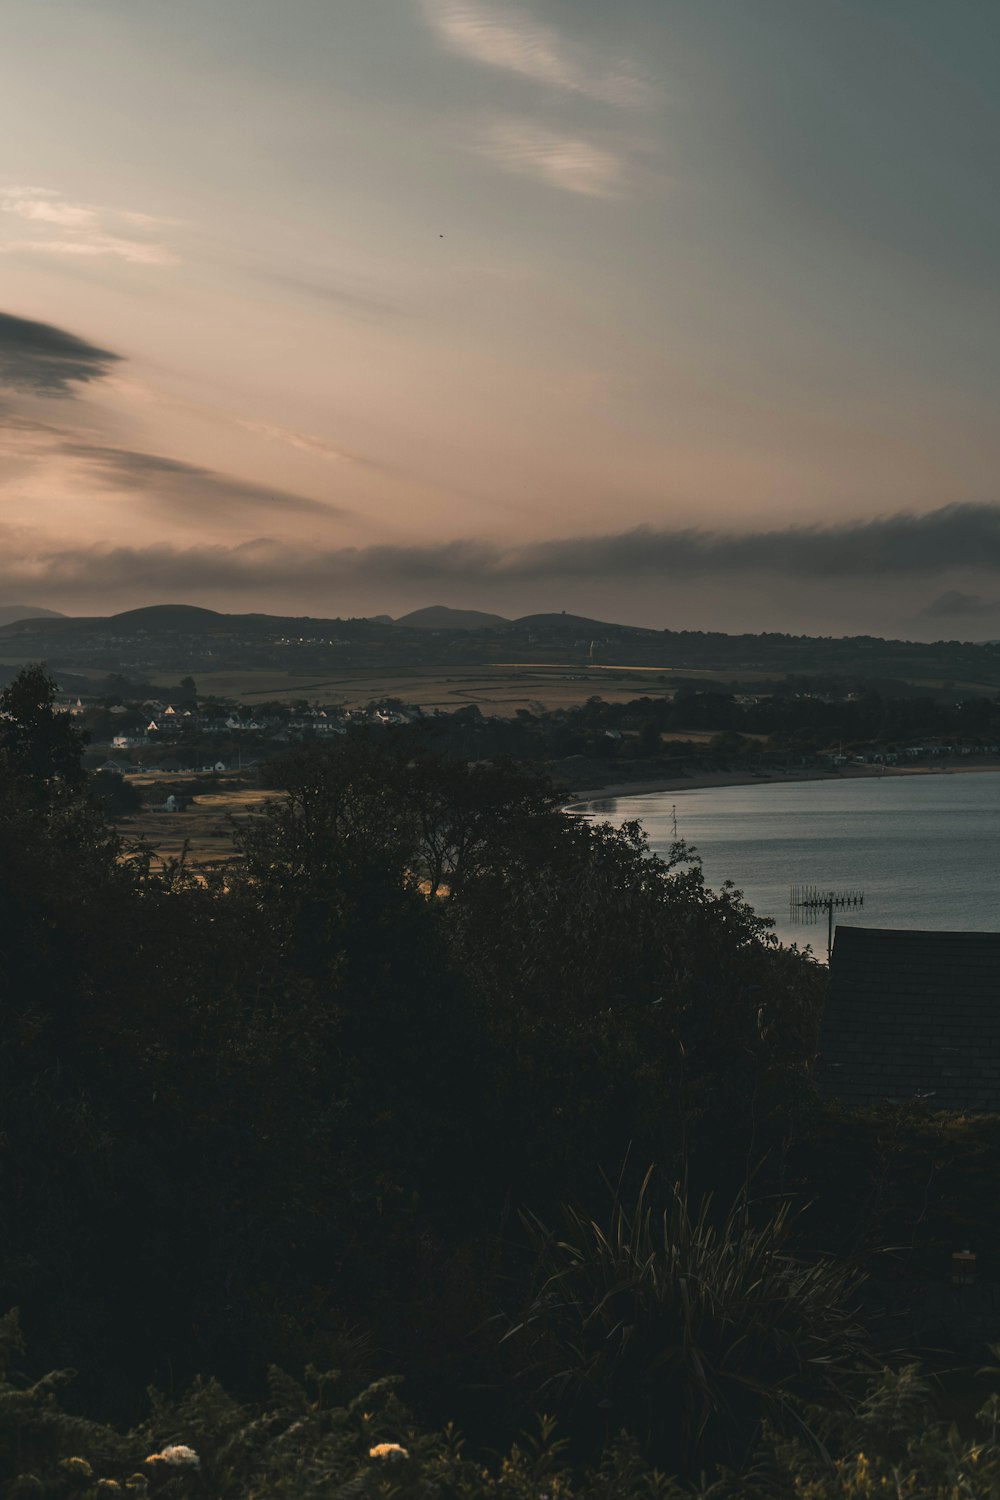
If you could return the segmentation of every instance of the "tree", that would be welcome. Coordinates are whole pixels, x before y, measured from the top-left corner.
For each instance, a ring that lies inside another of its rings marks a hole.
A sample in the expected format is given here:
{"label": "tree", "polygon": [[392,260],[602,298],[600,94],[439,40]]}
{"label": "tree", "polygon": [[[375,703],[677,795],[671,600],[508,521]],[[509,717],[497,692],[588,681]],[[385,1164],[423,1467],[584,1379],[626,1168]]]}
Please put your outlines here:
{"label": "tree", "polygon": [[752,746],[753,742],[743,735],[733,730],[723,730],[713,735],[709,745],[710,753],[719,758],[727,758],[743,754]]}
{"label": "tree", "polygon": [[5,760],[8,772],[25,779],[37,798],[44,799],[57,787],[79,789],[85,780],[80,760],[89,736],[77,729],[69,715],[59,713],[55,706],[56,683],[41,664],[33,664],[22,669],[0,696],[0,756]]}
{"label": "tree", "polygon": [[[497,1352],[490,1315],[524,1271],[506,1228],[522,1203],[549,1218],[566,1197],[584,1203],[599,1167],[616,1171],[632,1141],[635,1163],[700,1153],[699,1174],[727,1193],[778,1118],[782,1086],[809,1055],[814,966],[774,946],[735,892],[710,893],[690,860],[656,861],[636,826],[618,830],[565,816],[548,780],[502,760],[472,765],[422,750],[428,733],[407,727],[298,750],[273,772],[287,794],[242,827],[243,856],[214,878],[186,876],[181,862],[161,875],[117,839],[92,804],[39,757],[43,801],[8,753],[0,767],[0,968],[0,1305],[20,1303],[53,1363],[81,1362],[89,1346],[104,1351],[94,1385],[110,1403],[153,1378],[182,1379],[200,1367],[247,1373],[271,1359],[338,1364],[327,1334],[359,1325],[431,1401],[457,1392],[503,1382],[507,1349]],[[12,697],[4,727],[22,760],[30,760],[32,722],[56,734],[74,726],[47,712],[45,681]]]}
{"label": "tree", "polygon": [[109,770],[99,770],[90,778],[89,791],[92,800],[109,819],[128,815],[138,812],[142,805],[142,798],[137,788],[117,771]]}
{"label": "tree", "polygon": [[658,728],[654,723],[647,721],[642,726],[639,732],[637,749],[639,758],[650,758],[658,754],[660,747],[660,733]]}

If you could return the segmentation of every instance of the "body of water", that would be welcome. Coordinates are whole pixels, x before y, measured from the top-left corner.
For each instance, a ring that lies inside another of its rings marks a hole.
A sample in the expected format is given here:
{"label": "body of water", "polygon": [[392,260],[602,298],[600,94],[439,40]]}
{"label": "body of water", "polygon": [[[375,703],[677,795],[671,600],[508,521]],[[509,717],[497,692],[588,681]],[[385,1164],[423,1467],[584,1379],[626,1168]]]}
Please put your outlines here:
{"label": "body of water", "polygon": [[823,889],[863,889],[864,909],[842,915],[843,922],[874,927],[1000,931],[1000,771],[749,785],[658,793],[591,801],[583,806],[585,816],[617,823],[638,819],[645,827],[653,849],[664,853],[673,841],[674,810],[678,837],[699,851],[708,884],[716,888],[729,878],[759,914],[773,918],[782,942],[811,943],[820,958],[826,955],[826,915],[812,928],[791,922],[788,895],[793,885],[812,885]]}

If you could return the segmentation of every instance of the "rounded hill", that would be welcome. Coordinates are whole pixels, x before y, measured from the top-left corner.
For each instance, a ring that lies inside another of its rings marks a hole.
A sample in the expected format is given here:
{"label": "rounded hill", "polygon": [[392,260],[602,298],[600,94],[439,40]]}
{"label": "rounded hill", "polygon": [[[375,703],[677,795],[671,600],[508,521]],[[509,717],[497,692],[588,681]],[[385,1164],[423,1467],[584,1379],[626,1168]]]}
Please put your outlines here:
{"label": "rounded hill", "polygon": [[15,624],[21,621],[45,619],[62,619],[66,617],[60,612],[41,607],[16,604],[10,605],[0,605],[0,625]]}
{"label": "rounded hill", "polygon": [[455,609],[440,605],[421,608],[395,620],[396,625],[411,629],[440,630],[463,630],[494,629],[507,626],[510,622],[505,617],[481,611]]}
{"label": "rounded hill", "polygon": [[139,608],[112,615],[109,621],[126,633],[135,630],[179,630],[194,633],[218,629],[227,617],[216,611],[196,606],[166,604]]}

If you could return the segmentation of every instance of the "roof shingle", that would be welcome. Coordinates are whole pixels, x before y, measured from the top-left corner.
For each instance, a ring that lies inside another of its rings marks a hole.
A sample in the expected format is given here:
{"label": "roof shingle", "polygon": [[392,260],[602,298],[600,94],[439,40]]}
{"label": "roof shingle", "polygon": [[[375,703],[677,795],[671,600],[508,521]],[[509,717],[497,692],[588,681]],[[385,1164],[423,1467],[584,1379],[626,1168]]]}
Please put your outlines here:
{"label": "roof shingle", "polygon": [[830,987],[821,1034],[817,1081],[821,1089],[860,1106],[926,1095],[932,1108],[1000,1112],[1000,932],[942,932],[877,929],[837,925],[831,964]]}

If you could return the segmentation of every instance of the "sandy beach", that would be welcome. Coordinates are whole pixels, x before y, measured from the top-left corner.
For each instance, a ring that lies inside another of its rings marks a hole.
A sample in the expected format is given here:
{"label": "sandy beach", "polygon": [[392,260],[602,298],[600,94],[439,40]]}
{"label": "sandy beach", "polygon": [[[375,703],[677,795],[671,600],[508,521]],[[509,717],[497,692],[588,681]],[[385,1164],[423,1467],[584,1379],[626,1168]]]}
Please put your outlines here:
{"label": "sandy beach", "polygon": [[952,758],[932,766],[885,766],[867,765],[836,768],[805,767],[793,770],[756,773],[745,771],[724,771],[699,773],[688,777],[661,778],[647,781],[610,783],[604,786],[579,792],[564,806],[566,811],[577,810],[589,803],[664,792],[697,791],[711,788],[760,784],[836,780],[867,779],[875,777],[966,774],[973,773],[1000,773],[1000,762]]}

